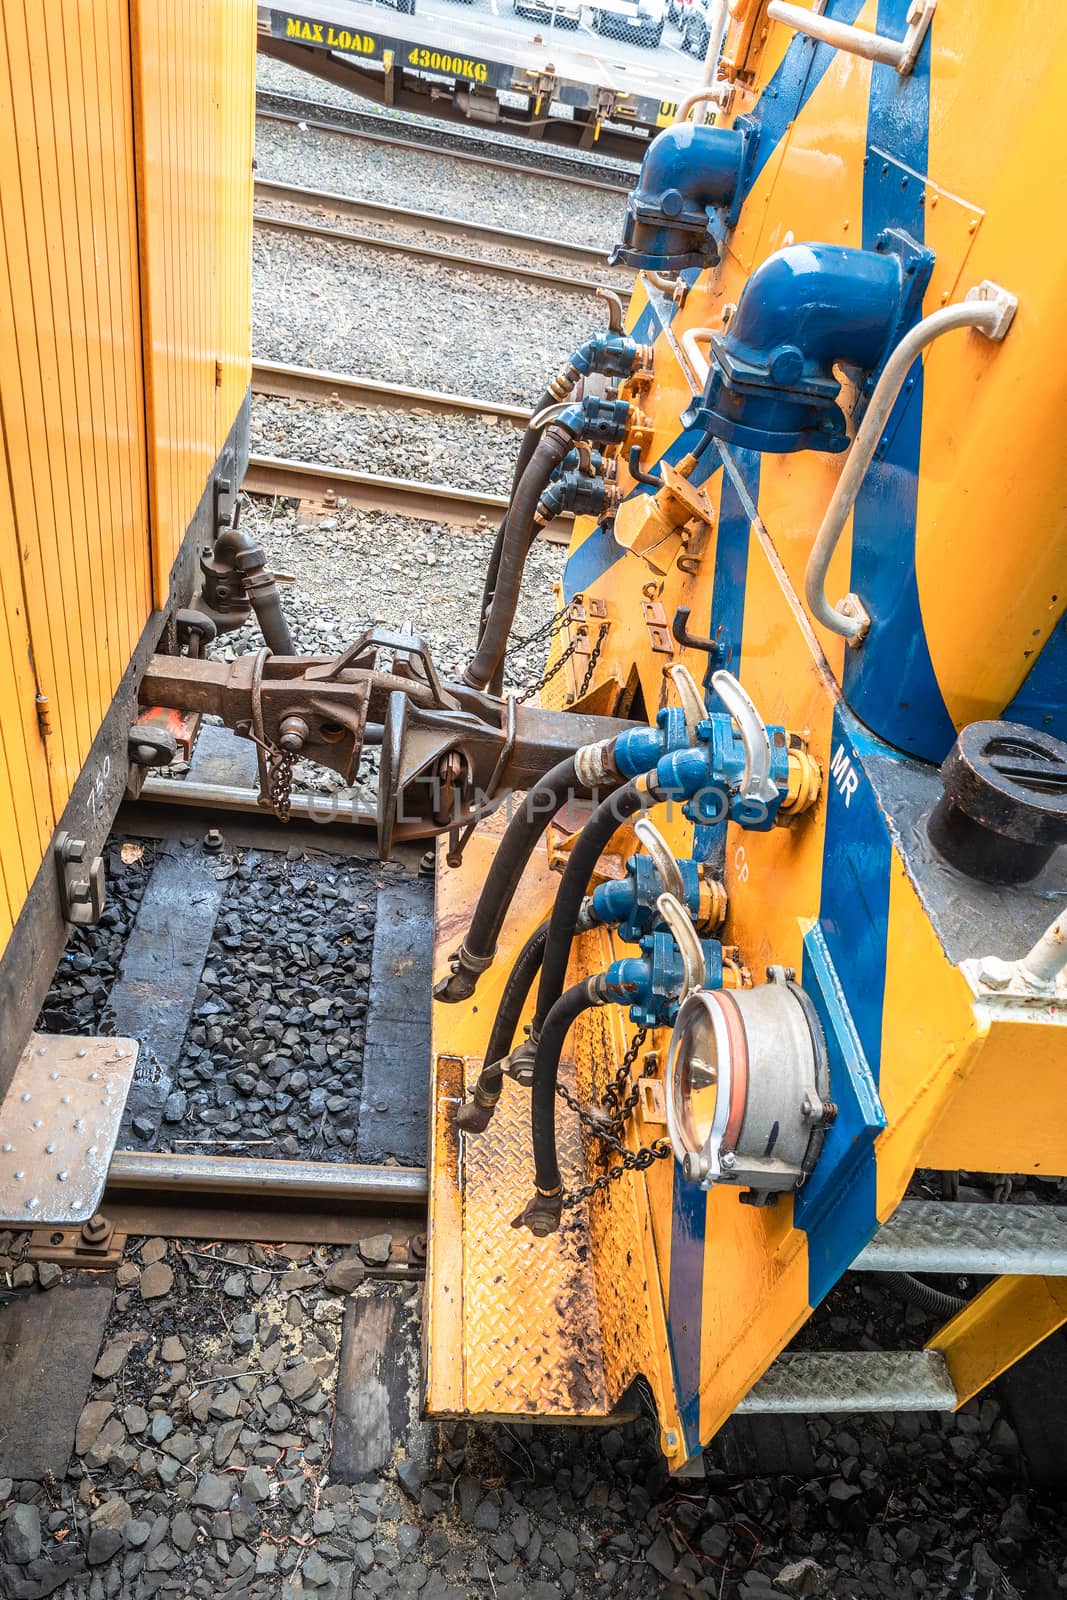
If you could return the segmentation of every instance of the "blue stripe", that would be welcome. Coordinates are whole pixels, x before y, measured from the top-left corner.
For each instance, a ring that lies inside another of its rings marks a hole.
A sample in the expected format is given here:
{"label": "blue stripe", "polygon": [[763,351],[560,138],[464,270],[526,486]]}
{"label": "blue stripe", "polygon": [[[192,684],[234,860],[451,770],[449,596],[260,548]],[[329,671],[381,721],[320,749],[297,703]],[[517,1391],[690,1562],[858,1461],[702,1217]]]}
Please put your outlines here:
{"label": "blue stripe", "polygon": [[1061,739],[1067,739],[1067,610],[1059,618],[1053,630],[1015,696],[1003,713],[1004,720],[1020,722],[1039,729]]}
{"label": "blue stripe", "polygon": [[672,1228],[667,1335],[674,1369],[675,1387],[685,1438],[687,1456],[696,1452],[700,1445],[699,1427],[702,1332],[703,1277],[706,1252],[706,1220],[708,1197],[705,1191],[684,1177],[680,1164],[675,1161],[672,1209]]}
{"label": "blue stripe", "polygon": [[843,707],[835,712],[830,770],[826,774],[826,818],[818,938],[806,942],[802,983],[820,1012],[830,1053],[831,1096],[840,1108],[818,1165],[795,1200],[795,1223],[809,1234],[809,1303],[816,1306],[876,1229],[874,1136],[885,1121],[876,1096],[880,1062],[892,848],[886,823],[862,765],[862,750],[878,748]]}
{"label": "blue stripe", "polygon": [[[937,681],[923,625],[915,565],[916,520],[923,404],[922,359],[916,362],[890,419],[855,505],[851,586],[871,613],[871,630],[861,648],[846,652],[844,683],[846,699],[864,722],[892,745],[928,760],[941,761],[955,739],[955,730]],[[900,172],[897,161],[917,175],[927,172],[931,36],[929,32],[912,73],[904,78],[887,65],[872,65],[863,202],[863,248],[873,250],[886,227],[903,228],[920,244],[924,241],[923,178]],[[877,31],[899,39],[906,29],[909,0],[879,0]]]}
{"label": "blue stripe", "polygon": [[[731,451],[718,440],[708,455],[713,463],[716,451],[723,462],[729,460],[742,484],[740,491],[730,470],[724,470],[718,523],[708,636],[713,638],[722,627],[721,640],[727,652],[726,664],[735,677],[740,677],[743,630],[752,513],[758,501],[761,454],[748,450]],[[728,824],[723,823],[695,828],[693,854],[695,859],[708,864],[717,877],[723,875]],[[717,696],[705,694],[710,710],[723,710]]]}

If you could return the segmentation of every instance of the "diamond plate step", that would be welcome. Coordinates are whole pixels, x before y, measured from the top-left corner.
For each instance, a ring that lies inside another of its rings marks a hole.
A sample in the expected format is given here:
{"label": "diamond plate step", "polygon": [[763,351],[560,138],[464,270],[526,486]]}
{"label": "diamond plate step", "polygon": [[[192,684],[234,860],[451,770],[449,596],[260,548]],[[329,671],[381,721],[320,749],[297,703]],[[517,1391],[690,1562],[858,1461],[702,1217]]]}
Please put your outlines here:
{"label": "diamond plate step", "polygon": [[952,1411],[957,1403],[957,1395],[942,1354],[935,1351],[908,1352],[842,1352],[784,1353],[736,1407],[740,1413],[830,1413],[911,1411]]}
{"label": "diamond plate step", "polygon": [[138,1056],[139,1042],[133,1038],[57,1036],[34,1033],[25,1048],[0,1109],[0,1221],[18,1226],[83,1223],[98,1210]]}
{"label": "diamond plate step", "polygon": [[876,1272],[912,1272],[1067,1277],[1067,1208],[1050,1205],[1030,1205],[905,1201],[852,1264],[853,1270]]}

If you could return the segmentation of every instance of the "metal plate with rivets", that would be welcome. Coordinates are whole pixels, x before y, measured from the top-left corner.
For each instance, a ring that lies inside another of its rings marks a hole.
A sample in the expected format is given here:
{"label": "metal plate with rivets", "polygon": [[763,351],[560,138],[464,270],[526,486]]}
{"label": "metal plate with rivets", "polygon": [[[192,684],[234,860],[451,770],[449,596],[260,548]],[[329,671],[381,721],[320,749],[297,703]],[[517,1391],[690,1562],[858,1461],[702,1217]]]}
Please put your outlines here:
{"label": "metal plate with rivets", "polygon": [[75,1037],[32,1034],[0,1108],[0,1221],[22,1226],[50,1223],[80,1223],[92,1216],[99,1206],[137,1059],[139,1042],[129,1038]]}

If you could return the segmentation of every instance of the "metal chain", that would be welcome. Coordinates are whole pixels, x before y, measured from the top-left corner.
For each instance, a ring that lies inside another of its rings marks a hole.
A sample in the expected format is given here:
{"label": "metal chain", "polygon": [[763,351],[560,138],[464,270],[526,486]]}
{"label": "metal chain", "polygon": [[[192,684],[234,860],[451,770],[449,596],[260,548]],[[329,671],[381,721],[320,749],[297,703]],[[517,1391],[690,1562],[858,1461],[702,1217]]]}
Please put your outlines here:
{"label": "metal chain", "polygon": [[281,822],[288,822],[290,817],[292,779],[296,756],[274,745],[268,757],[269,767],[268,801]]}
{"label": "metal chain", "polygon": [[670,1142],[662,1138],[632,1153],[621,1141],[627,1121],[639,1101],[639,1082],[630,1083],[630,1074],[647,1037],[647,1028],[640,1028],[635,1034],[596,1110],[585,1109],[562,1083],[557,1083],[556,1093],[577,1115],[582,1126],[621,1159],[591,1182],[562,1194],[563,1208],[570,1208],[591,1197],[622,1177],[625,1172],[647,1170],[656,1160],[665,1158],[671,1154]]}
{"label": "metal chain", "polygon": [[590,686],[593,676],[608,630],[608,623],[600,623],[598,636],[591,652],[585,674],[576,695],[576,699],[582,699]]}
{"label": "metal chain", "polygon": [[518,653],[535,643],[547,638],[553,638],[560,630],[571,613],[572,602],[567,602],[554,613],[551,618],[526,637],[513,641],[510,647],[513,653]]}

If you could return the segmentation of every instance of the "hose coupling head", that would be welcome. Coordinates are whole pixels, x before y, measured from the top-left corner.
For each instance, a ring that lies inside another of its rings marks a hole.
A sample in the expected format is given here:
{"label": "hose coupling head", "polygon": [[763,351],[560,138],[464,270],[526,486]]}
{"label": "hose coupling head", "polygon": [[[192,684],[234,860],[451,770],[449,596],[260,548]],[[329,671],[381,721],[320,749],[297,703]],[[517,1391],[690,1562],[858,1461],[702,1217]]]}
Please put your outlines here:
{"label": "hose coupling head", "polygon": [[505,1061],[504,1069],[511,1078],[522,1087],[529,1087],[532,1083],[538,1037],[531,1030],[526,1039],[512,1051]]}
{"label": "hose coupling head", "polygon": [[562,1214],[563,1193],[561,1187],[549,1193],[536,1189],[534,1195],[517,1217],[512,1220],[511,1226],[516,1229],[526,1227],[536,1237],[544,1237],[559,1230]]}
{"label": "hose coupling head", "polygon": [[471,1099],[457,1109],[454,1118],[455,1125],[462,1131],[469,1134],[480,1134],[487,1129],[501,1095],[502,1073],[502,1064],[497,1062],[498,1071],[484,1069],[475,1085]]}
{"label": "hose coupling head", "polygon": [[580,784],[593,791],[605,783],[615,783],[621,774],[615,760],[615,738],[607,738],[579,748],[574,759],[576,775]]}
{"label": "hose coupling head", "polygon": [[487,956],[480,956],[470,953],[463,944],[450,958],[451,972],[447,977],[440,979],[433,989],[433,998],[446,1003],[456,1003],[468,999],[474,994],[479,976],[491,966],[495,958],[495,950]]}

